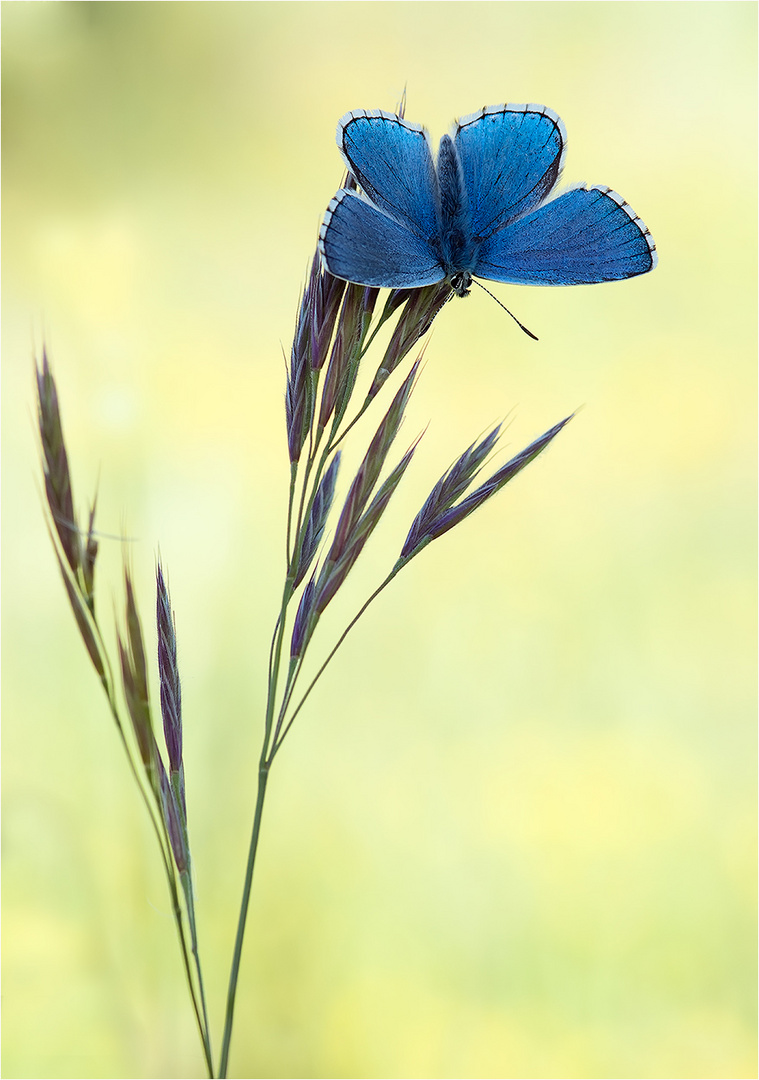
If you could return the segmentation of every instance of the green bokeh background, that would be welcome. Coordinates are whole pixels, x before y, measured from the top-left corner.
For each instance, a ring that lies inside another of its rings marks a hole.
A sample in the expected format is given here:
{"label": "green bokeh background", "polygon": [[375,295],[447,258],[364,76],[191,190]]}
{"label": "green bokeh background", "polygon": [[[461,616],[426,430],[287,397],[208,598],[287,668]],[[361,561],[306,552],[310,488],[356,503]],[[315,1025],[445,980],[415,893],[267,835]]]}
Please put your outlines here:
{"label": "green bokeh background", "polygon": [[[282,360],[321,216],[342,175],[334,124],[350,108],[393,108],[407,84],[409,116],[439,136],[455,117],[504,100],[546,102],[565,119],[569,140],[565,182],[608,183],[623,194],[652,229],[661,259],[656,273],[624,283],[567,290],[494,288],[541,340],[536,346],[483,293],[449,305],[437,320],[404,431],[407,442],[430,422],[413,467],[314,646],[322,652],[394,560],[410,522],[440,471],[490,423],[508,415],[512,452],[574,408],[585,406],[550,451],[492,503],[413,562],[354,633],[290,737],[272,775],[238,1005],[232,1075],[251,1077],[755,1077],[755,702],[756,4],[749,3],[3,3],[3,26],[3,1074],[8,1077],[196,1076],[203,1070],[154,845],[65,600],[43,523],[34,436],[31,357],[44,338],[57,376],[80,511],[97,487],[100,529],[127,534],[143,615],[150,615],[156,547],[168,566],[180,641],[190,822],[216,1047],[252,811],[268,642],[280,592],[287,481]],[[98,586],[104,618],[119,595],[120,543],[103,538]]]}

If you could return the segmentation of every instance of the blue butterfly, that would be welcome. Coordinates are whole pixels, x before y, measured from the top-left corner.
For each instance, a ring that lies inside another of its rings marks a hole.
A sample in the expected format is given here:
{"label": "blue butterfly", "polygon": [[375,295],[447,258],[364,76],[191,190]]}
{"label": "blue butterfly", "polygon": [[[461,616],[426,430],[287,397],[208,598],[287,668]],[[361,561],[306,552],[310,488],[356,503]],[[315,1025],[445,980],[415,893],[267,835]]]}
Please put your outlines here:
{"label": "blue butterfly", "polygon": [[361,191],[341,189],[330,202],[320,231],[319,246],[326,267],[334,276],[371,287],[418,288],[447,280],[455,294],[467,296],[474,276],[500,282],[540,285],[570,285],[622,279],[652,271],[658,258],[650,231],[623,198],[606,186],[574,187],[555,197],[551,196],[562,169],[566,145],[565,127],[556,113],[543,105],[507,105],[487,107],[458,121],[452,134],[443,136],[434,165],[428,132],[422,127],[379,109],[348,112],[339,122],[336,142]]}

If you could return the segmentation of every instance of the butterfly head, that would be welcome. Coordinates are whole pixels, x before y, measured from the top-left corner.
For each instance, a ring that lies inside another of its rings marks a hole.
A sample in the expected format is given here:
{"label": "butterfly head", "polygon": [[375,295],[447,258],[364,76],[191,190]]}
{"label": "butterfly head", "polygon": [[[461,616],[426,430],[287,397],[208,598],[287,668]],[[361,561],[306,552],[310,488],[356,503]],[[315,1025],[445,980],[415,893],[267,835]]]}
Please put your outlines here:
{"label": "butterfly head", "polygon": [[472,275],[467,271],[456,271],[449,279],[450,286],[455,294],[460,297],[465,297],[470,294],[472,282]]}

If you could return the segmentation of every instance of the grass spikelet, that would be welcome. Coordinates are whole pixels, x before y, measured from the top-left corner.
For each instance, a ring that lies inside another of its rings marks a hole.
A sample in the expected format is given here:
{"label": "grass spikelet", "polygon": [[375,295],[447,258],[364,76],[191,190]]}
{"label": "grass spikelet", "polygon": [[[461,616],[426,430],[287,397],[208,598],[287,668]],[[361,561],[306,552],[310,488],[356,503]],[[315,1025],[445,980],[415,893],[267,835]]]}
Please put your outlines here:
{"label": "grass spikelet", "polygon": [[43,346],[42,367],[36,369],[39,430],[42,450],[46,497],[51,516],[64,554],[73,574],[78,575],[82,562],[80,533],[76,523],[68,459],[62,429],[57,388],[48,363],[46,350]]}
{"label": "grass spikelet", "polygon": [[142,763],[154,792],[159,795],[157,764],[159,757],[154,735],[149,700],[146,659],[142,631],[130,571],[126,565],[124,569],[125,593],[125,612],[126,634],[117,633],[117,642],[124,695]]}
{"label": "grass spikelet", "polygon": [[53,545],[66,592],[78,629],[86,648],[88,654],[103,685],[107,687],[106,666],[99,639],[95,632],[92,617],[92,610],[87,604],[80,589],[74,584],[70,573],[59,552],[57,547]]}
{"label": "grass spikelet", "polygon": [[336,565],[352,541],[355,528],[365,508],[384,465],[388,453],[398,431],[408,399],[413,389],[419,366],[417,362],[397,392],[385,416],[379,425],[348,492],[327,559],[327,565]]}
{"label": "grass spikelet", "polygon": [[134,732],[140,758],[150,781],[151,786],[155,792],[155,766],[157,754],[154,750],[154,741],[149,705],[145,697],[140,693],[139,678],[135,673],[133,660],[127,640],[117,633],[117,641],[124,696]]}
{"label": "grass spikelet", "polygon": [[135,593],[129,568],[125,565],[124,572],[126,607],[126,624],[129,653],[136,691],[147,706],[148,700],[148,683],[146,657],[141,623],[137,609]]}
{"label": "grass spikelet", "polygon": [[470,479],[472,474],[471,466],[475,460],[481,461],[483,447],[491,448],[498,429],[491,433],[476,447],[470,448],[438,483],[414,522],[401,551],[401,560],[408,560],[430,542],[456,526],[498,491],[541,453],[570,420],[571,415],[555,425],[499,469],[477,489],[457,503],[458,494],[451,498],[452,491],[457,490],[461,494],[461,485],[468,471]]}
{"label": "grass spikelet", "polygon": [[94,617],[94,575],[96,558],[99,549],[99,545],[94,533],[94,520],[96,505],[96,500],[93,501],[88,520],[88,528],[81,569],[81,575],[85,601]]}
{"label": "grass spikelet", "polygon": [[484,461],[496,442],[501,428],[500,424],[478,443],[473,443],[438,481],[415,519],[404,545],[404,553],[412,550],[427,536],[435,521],[452,506],[465,491],[482,466]]}
{"label": "grass spikelet", "polygon": [[[367,396],[367,403],[373,399],[389,376],[430,328],[436,316],[452,295],[450,285],[443,283],[416,290],[408,290],[404,306]],[[389,311],[395,309],[388,303],[383,314],[383,320]]]}
{"label": "grass spikelet", "polygon": [[378,294],[378,290],[352,284],[348,284],[344,294],[322,395],[319,416],[319,429],[323,430],[333,417],[333,432],[343,417],[354,388],[362,352],[362,346],[367,333]]}
{"label": "grass spikelet", "polygon": [[310,286],[314,297],[310,308],[312,320],[311,331],[311,365],[316,371],[322,367],[329,353],[329,348],[342,299],[347,283],[331,275],[323,265],[318,252],[314,255]]}
{"label": "grass spikelet", "polygon": [[322,538],[329,513],[333,502],[335,485],[341,458],[341,452],[337,450],[317,489],[304,531],[302,544],[293,586],[297,587],[304,578],[310,567]]}
{"label": "grass spikelet", "polygon": [[158,664],[161,708],[165,741],[168,755],[170,771],[178,773],[182,767],[182,731],[181,686],[177,662],[177,651],[174,618],[168,590],[159,559],[156,570],[156,620],[158,644]]}
{"label": "grass spikelet", "polygon": [[303,592],[296,615],[291,638],[291,647],[290,652],[291,658],[299,658],[304,652],[315,626],[314,611],[315,600],[317,595],[314,577],[311,577]]}
{"label": "grass spikelet", "polygon": [[342,585],[359,556],[365,544],[379,522],[393,494],[397,488],[414,454],[418,440],[410,448],[382,485],[366,510],[357,520],[348,534],[343,546],[334,562],[328,558],[318,579],[315,612],[321,614]]}
{"label": "grass spikelet", "polygon": [[160,798],[163,819],[165,824],[175,865],[180,874],[186,873],[189,867],[189,852],[187,846],[186,830],[183,823],[184,814],[177,801],[176,792],[169,779],[162,762],[158,759]]}

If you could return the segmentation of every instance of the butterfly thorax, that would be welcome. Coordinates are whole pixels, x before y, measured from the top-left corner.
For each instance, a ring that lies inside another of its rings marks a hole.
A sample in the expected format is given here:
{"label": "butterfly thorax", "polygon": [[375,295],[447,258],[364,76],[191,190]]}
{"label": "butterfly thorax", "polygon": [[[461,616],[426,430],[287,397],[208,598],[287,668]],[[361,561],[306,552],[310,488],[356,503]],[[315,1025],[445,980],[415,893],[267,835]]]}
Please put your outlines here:
{"label": "butterfly thorax", "polygon": [[467,295],[472,277],[471,270],[475,266],[479,242],[472,236],[471,216],[461,164],[452,139],[446,134],[441,140],[438,156],[437,168],[440,202],[439,256],[441,265],[454,291],[460,296]]}

